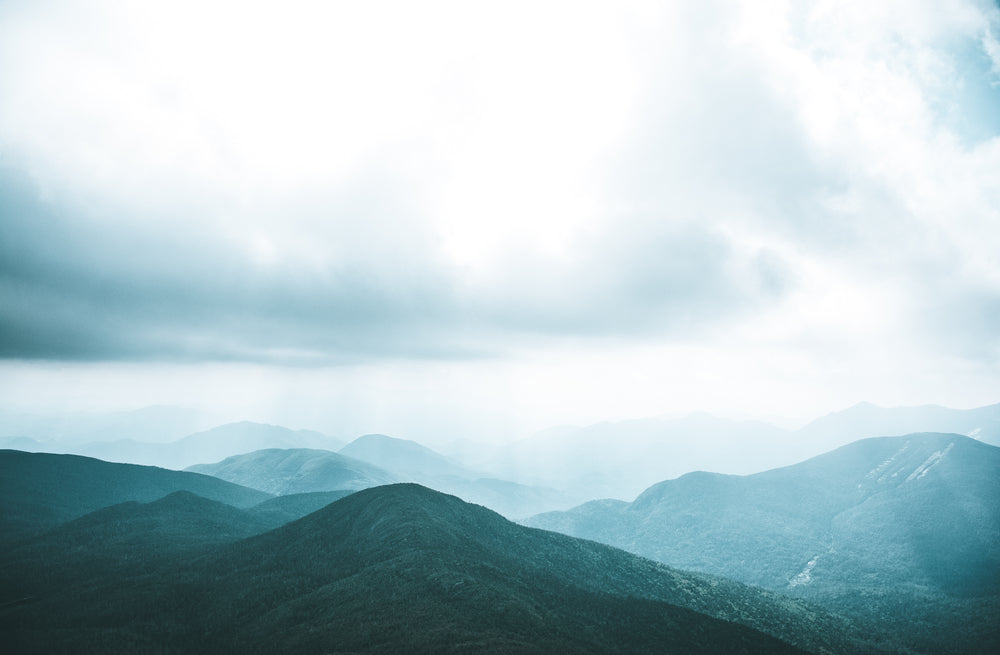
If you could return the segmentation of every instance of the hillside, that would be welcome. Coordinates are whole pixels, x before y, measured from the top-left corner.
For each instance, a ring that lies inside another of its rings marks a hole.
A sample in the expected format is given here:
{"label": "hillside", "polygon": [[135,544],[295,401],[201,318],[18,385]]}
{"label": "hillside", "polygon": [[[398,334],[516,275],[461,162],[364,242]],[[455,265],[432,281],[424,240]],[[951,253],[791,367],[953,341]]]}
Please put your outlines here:
{"label": "hillside", "polygon": [[796,465],[745,477],[696,472],[651,486],[633,502],[595,501],[572,510],[535,516],[525,523],[615,545],[673,566],[712,573],[815,600],[863,618],[871,611],[893,616],[912,603],[910,618],[923,630],[921,638],[934,639],[929,630],[937,612],[965,614],[964,630],[982,640],[996,640],[996,630],[977,625],[1000,592],[1000,449],[959,435],[916,434],[903,437],[866,439]]}
{"label": "hillside", "polygon": [[5,553],[0,564],[0,585],[8,600],[32,595],[40,579],[59,586],[101,584],[107,572],[113,570],[116,577],[147,575],[155,566],[198,554],[211,545],[231,542],[263,532],[273,527],[272,522],[262,516],[184,491],[177,491],[150,503],[126,502],[101,509],[65,523],[42,535],[23,542]]}
{"label": "hillside", "polygon": [[278,527],[316,511],[335,501],[353,493],[353,490],[336,490],[334,491],[310,492],[276,496],[253,507],[248,510],[252,515],[267,523],[272,527]]}
{"label": "hillside", "polygon": [[0,532],[3,536],[0,545],[28,535],[38,534],[57,525],[99,509],[128,501],[151,502],[176,491],[188,491],[203,497],[238,507],[250,507],[270,498],[268,494],[201,474],[168,470],[154,467],[106,462],[82,456],[29,453],[0,449]]}
{"label": "hillside", "polygon": [[298,448],[294,449],[266,449],[233,456],[212,464],[201,464],[189,467],[188,471],[212,475],[222,479],[277,495],[294,494],[312,492],[361,489],[399,481],[398,477],[392,473],[362,461],[330,451]]}
{"label": "hillside", "polygon": [[107,652],[349,652],[662,653],[801,652],[758,629],[793,640],[812,651],[871,652],[872,643],[849,644],[849,626],[801,602],[715,578],[683,573],[602,545],[512,524],[490,511],[416,485],[404,484],[362,490],[288,525],[229,545],[212,546],[200,557],[152,567],[139,577],[113,563],[85,585],[69,586],[30,576],[17,602],[0,603],[0,625],[13,652],[49,652],[66,648]]}
{"label": "hillside", "polygon": [[473,479],[482,475],[466,469],[456,462],[416,442],[377,434],[367,434],[354,440],[339,450],[340,454],[362,460],[391,471],[414,481],[419,481],[424,479],[449,476]]}

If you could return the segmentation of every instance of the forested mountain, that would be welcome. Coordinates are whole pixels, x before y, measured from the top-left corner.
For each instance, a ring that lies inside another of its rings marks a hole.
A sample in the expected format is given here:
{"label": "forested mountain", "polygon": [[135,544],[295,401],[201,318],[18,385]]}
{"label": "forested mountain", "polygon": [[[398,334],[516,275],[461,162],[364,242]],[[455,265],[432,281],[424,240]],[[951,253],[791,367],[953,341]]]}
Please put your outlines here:
{"label": "forested mountain", "polygon": [[695,472],[651,486],[633,502],[593,501],[569,511],[536,516],[525,523],[611,544],[677,567],[708,572],[819,601],[863,619],[873,615],[898,619],[920,635],[917,644],[936,639],[935,648],[945,648],[961,634],[973,653],[984,643],[995,643],[999,633],[993,622],[983,622],[1000,597],[1000,449],[959,434],[917,434],[863,440],[793,466],[747,476]]}
{"label": "forested mountain", "polygon": [[[49,652],[69,649],[108,652],[369,652],[764,653],[802,652],[775,636],[813,652],[872,652],[874,641],[860,641],[848,624],[800,601],[715,578],[680,572],[603,545],[515,525],[490,511],[416,485],[402,484],[359,491],[292,523],[252,538],[218,543],[238,536],[251,512],[222,510],[215,504],[178,493],[148,506],[120,506],[99,512],[34,540],[43,556],[31,561],[32,543],[21,545],[17,566],[3,568],[7,597],[0,599],[0,623],[10,652]],[[159,540],[156,517],[186,514],[242,526],[236,530],[217,530],[194,558],[183,537],[167,532],[166,543],[185,546],[169,558],[169,547],[133,551],[139,564],[116,558],[93,558],[86,539],[101,533],[114,534],[109,553],[149,532],[149,519]],[[83,577],[62,573],[76,562],[90,563]],[[62,536],[71,533],[89,535],[74,545]],[[58,557],[66,566],[51,570],[46,560]],[[144,519],[115,521],[113,514]]]}
{"label": "forested mountain", "polygon": [[238,507],[250,507],[266,500],[270,495],[260,491],[236,485],[211,476],[138,465],[111,463],[91,458],[73,455],[58,455],[1,450],[0,459],[0,544],[28,535],[38,534],[59,524],[104,507],[128,501],[149,502],[176,491],[189,491],[203,497]]}

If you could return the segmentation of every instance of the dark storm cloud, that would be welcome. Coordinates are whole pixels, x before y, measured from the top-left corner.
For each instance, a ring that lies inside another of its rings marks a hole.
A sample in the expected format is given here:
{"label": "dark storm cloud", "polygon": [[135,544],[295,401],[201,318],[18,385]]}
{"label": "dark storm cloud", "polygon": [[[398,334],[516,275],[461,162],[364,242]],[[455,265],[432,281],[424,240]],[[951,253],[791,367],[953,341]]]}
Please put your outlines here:
{"label": "dark storm cloud", "polygon": [[[568,264],[514,253],[510,273],[482,286],[466,285],[459,273],[436,260],[419,234],[406,232],[405,223],[384,214],[402,210],[364,189],[346,200],[315,199],[271,211],[317,213],[316,233],[300,235],[308,243],[329,241],[330,254],[318,264],[293,257],[265,266],[227,240],[218,222],[165,222],[106,215],[107,207],[70,202],[55,194],[45,199],[27,177],[7,168],[0,178],[3,211],[0,232],[0,354],[6,358],[93,360],[236,360],[306,364],[352,362],[384,357],[453,358],[500,354],[517,335],[608,335],[628,338],[678,332],[723,319],[773,295],[774,276],[757,260],[735,266],[731,245],[722,237],[703,228],[656,228],[657,222],[632,221],[609,235],[581,244]],[[324,231],[324,224],[344,223],[344,216],[359,223],[348,231]]]}
{"label": "dark storm cloud", "polygon": [[416,261],[383,263],[334,262],[319,272],[294,263],[268,268],[256,266],[250,258],[232,248],[209,221],[200,231],[175,230],[168,224],[145,225],[141,217],[126,221],[81,216],[84,210],[65,203],[42,200],[31,182],[8,170],[0,180],[3,214],[0,224],[0,347],[7,358],[129,359],[138,358],[321,361],[363,357],[372,353],[447,356],[465,352],[459,343],[439,343],[427,337],[428,325],[454,322],[454,304],[449,305],[447,283]]}

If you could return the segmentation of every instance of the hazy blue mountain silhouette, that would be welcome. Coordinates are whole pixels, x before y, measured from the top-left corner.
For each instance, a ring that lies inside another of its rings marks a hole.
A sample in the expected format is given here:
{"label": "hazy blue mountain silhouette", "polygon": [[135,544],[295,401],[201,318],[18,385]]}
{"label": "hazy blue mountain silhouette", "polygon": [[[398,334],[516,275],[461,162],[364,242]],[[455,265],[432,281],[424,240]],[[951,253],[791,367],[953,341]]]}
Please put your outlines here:
{"label": "hazy blue mountain silhouette", "polygon": [[266,449],[229,457],[216,463],[193,465],[186,470],[215,476],[228,481],[278,495],[325,491],[356,490],[396,482],[401,479],[395,474],[363,461],[327,450],[297,449]]}
{"label": "hazy blue mountain silhouette", "polygon": [[230,456],[270,448],[306,448],[334,450],[342,446],[342,442],[319,432],[308,430],[293,430],[280,426],[243,421],[218,426],[206,431],[198,432],[168,443],[150,443],[134,440],[123,440],[92,443],[79,447],[82,454],[108,460],[162,466],[167,468],[182,469],[192,465],[209,462],[215,462]]}
{"label": "hazy blue mountain silhouette", "polygon": [[416,442],[377,434],[371,434],[360,437],[343,448],[339,452],[371,463],[391,471],[402,481],[415,482],[433,489],[458,496],[467,501],[486,506],[510,518],[520,518],[551,509],[564,509],[573,506],[572,498],[554,488],[538,485],[527,485],[491,477],[484,473],[469,468]]}
{"label": "hazy blue mountain silhouette", "polygon": [[204,427],[204,420],[196,410],[168,405],[156,405],[128,411],[112,412],[87,412],[44,414],[0,413],[0,444],[6,448],[16,448],[11,442],[3,440],[8,437],[26,437],[37,441],[48,452],[67,452],[57,449],[70,448],[95,441],[113,441],[128,439],[146,442],[163,442],[176,441]]}
{"label": "hazy blue mountain silhouette", "polygon": [[483,475],[472,471],[447,457],[414,441],[392,437],[380,434],[368,434],[357,438],[339,450],[338,453],[362,460],[392,471],[415,481],[424,478],[452,476],[456,477],[474,479]]}
{"label": "hazy blue mountain silhouette", "polygon": [[797,431],[800,439],[822,443],[829,443],[831,447],[842,445],[841,440],[846,436],[853,440],[878,436],[895,436],[923,432],[934,432],[963,434],[992,445],[1000,446],[1000,403],[967,410],[962,410],[933,405],[911,407],[885,408],[864,402],[817,419]]}
{"label": "hazy blue mountain silhouette", "polygon": [[655,418],[601,423],[584,427],[561,426],[495,450],[488,461],[479,464],[500,477],[526,483],[551,485],[570,493],[581,502],[597,497],[631,500],[652,484],[698,470],[744,475],[786,466],[867,437],[896,436],[918,432],[938,432],[970,435],[989,444],[1000,445],[1000,404],[963,411],[934,406],[903,408],[883,408],[865,403],[817,419],[799,430],[789,431],[758,421],[734,421],[699,412],[672,419]]}

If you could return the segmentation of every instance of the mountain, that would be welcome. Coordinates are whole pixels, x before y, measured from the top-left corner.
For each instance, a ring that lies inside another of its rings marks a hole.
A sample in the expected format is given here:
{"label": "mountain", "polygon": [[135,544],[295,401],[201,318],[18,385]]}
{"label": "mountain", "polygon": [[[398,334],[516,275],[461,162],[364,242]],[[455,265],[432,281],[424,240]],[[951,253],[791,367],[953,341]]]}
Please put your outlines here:
{"label": "mountain", "polygon": [[185,491],[177,491],[150,503],[127,502],[103,508],[58,526],[45,534],[23,543],[5,553],[0,571],[0,585],[9,591],[20,589],[23,594],[30,586],[23,581],[23,570],[44,569],[44,577],[59,579],[61,583],[76,581],[82,583],[100,576],[100,572],[114,567],[117,576],[125,572],[137,575],[147,573],[153,563],[194,554],[213,544],[227,543],[258,534],[276,526],[266,517]]}
{"label": "mountain", "polygon": [[551,485],[582,501],[597,497],[633,498],[650,484],[703,467],[720,468],[733,472],[747,473],[795,461],[791,452],[795,442],[787,432],[763,423],[720,419],[701,412],[678,419],[646,419],[601,423],[581,428],[565,427],[549,430],[499,449],[487,466],[496,476],[526,483]]}
{"label": "mountain", "polygon": [[81,651],[207,653],[321,652],[412,653],[464,652],[543,653],[803,653],[777,637],[793,641],[812,652],[874,652],[872,641],[851,642],[858,635],[848,624],[801,601],[711,577],[680,572],[603,545],[512,524],[491,511],[410,483],[361,490],[281,528],[229,544],[207,546],[199,557],[180,557],[137,574],[113,562],[80,585],[23,571],[16,598],[0,597],[0,625],[9,652]]}
{"label": "mountain", "polygon": [[272,528],[277,527],[310,514],[354,492],[354,490],[336,490],[334,491],[310,492],[277,496],[246,510],[254,516],[268,523]]}
{"label": "mountain", "polygon": [[322,491],[355,490],[396,482],[400,479],[394,474],[362,461],[327,450],[297,449],[266,449],[233,456],[212,464],[201,464],[189,467],[188,471],[210,475],[235,483],[277,495],[293,494]]}
{"label": "mountain", "polygon": [[816,419],[798,431],[799,438],[819,443],[830,443],[835,447],[843,444],[840,440],[847,436],[854,440],[868,437],[901,435],[920,432],[937,432],[962,434],[995,446],[1000,446],[1000,404],[965,410],[954,409],[933,405],[911,407],[885,408],[868,403],[860,403],[845,410]]}
{"label": "mountain", "polygon": [[862,440],[792,466],[747,476],[695,472],[651,486],[632,502],[595,501],[568,511],[533,516],[526,524],[614,545],[673,566],[711,573],[814,600],[859,618],[908,616],[910,631],[937,650],[962,632],[973,653],[980,644],[1000,642],[1000,633],[992,623],[980,621],[1000,599],[1000,449],[957,434],[915,434]]}
{"label": "mountain", "polygon": [[472,470],[416,442],[377,434],[371,434],[360,437],[343,448],[339,452],[371,463],[391,471],[399,476],[400,481],[415,482],[439,491],[457,496],[469,502],[483,505],[509,518],[520,518],[544,511],[570,508],[574,500],[553,488],[539,485],[527,485],[491,477],[484,473]]}
{"label": "mountain", "polygon": [[181,439],[167,443],[148,443],[131,440],[106,441],[88,444],[79,448],[83,454],[109,460],[161,466],[168,468],[181,469],[199,463],[214,462],[230,456],[268,448],[308,448],[334,450],[342,446],[342,442],[318,432],[307,430],[293,430],[284,427],[243,421],[219,426],[206,431],[191,434]]}
{"label": "mountain", "polygon": [[365,461],[415,481],[447,476],[473,479],[482,475],[468,470],[446,457],[416,442],[377,434],[367,434],[354,440],[339,450],[340,454]]}
{"label": "mountain", "polygon": [[761,422],[728,420],[700,412],[673,419],[645,419],[603,423],[577,428],[562,425],[497,449],[489,460],[478,465],[495,477],[559,488],[580,501],[596,498],[633,499],[648,486],[696,470],[745,475],[790,465],[864,438],[926,432],[957,433],[1000,447],[1000,404],[966,410],[930,406],[907,408],[882,408],[866,403],[823,417],[794,432]]}
{"label": "mountain", "polygon": [[127,501],[150,502],[176,491],[189,491],[203,497],[238,507],[254,506],[267,499],[268,494],[204,475],[129,464],[110,463],[88,457],[0,450],[0,544],[42,532],[62,523],[99,509]]}

